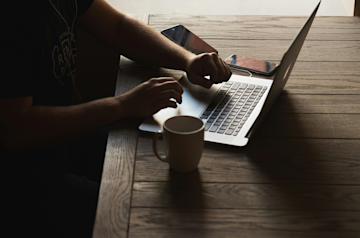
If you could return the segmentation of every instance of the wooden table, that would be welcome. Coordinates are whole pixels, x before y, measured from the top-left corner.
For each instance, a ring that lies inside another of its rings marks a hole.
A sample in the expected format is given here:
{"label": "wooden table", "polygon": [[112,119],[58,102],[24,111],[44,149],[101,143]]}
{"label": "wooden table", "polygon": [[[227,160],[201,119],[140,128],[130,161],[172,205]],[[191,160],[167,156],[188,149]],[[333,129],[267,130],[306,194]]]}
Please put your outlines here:
{"label": "wooden table", "polygon": [[[168,165],[159,161],[152,152],[152,134],[137,131],[138,121],[123,120],[113,124],[109,136],[94,233],[94,237],[287,237],[360,237],[360,17],[316,17],[287,85],[257,136],[244,148],[209,143],[205,144],[203,156],[197,171],[187,174],[180,174],[169,170]],[[217,49],[224,59],[232,53],[278,62],[305,20],[305,17],[255,16],[190,16],[150,15],[148,23],[158,30],[180,23],[185,25]],[[181,76],[181,72],[177,72],[137,65],[125,59],[118,76],[117,94],[123,93],[153,76],[170,75]]]}

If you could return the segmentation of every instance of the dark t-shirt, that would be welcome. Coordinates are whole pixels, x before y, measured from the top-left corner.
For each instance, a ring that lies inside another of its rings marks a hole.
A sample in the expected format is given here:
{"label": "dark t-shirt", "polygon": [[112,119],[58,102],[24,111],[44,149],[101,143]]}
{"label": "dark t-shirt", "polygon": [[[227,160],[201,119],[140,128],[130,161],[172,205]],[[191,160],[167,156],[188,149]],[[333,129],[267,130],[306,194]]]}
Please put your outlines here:
{"label": "dark t-shirt", "polygon": [[[92,0],[37,0],[33,1],[19,0],[3,1],[0,12],[1,22],[0,66],[0,99],[33,96],[33,105],[46,105],[63,106],[70,105],[72,100],[73,83],[75,79],[76,47],[77,32],[76,27],[76,19],[80,16],[90,7]],[[43,180],[45,176],[40,173],[59,174],[66,164],[66,160],[64,155],[65,145],[56,146],[49,148],[29,150],[18,152],[9,152],[0,143],[0,155],[2,163],[18,182],[24,179],[30,183]]]}

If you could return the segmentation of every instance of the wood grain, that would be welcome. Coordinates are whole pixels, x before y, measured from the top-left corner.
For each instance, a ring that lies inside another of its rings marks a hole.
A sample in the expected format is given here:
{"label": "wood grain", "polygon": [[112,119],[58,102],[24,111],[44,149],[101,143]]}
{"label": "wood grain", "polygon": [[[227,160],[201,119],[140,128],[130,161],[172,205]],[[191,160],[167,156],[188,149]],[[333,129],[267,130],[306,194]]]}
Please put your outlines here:
{"label": "wood grain", "polygon": [[285,84],[285,93],[317,94],[343,94],[341,95],[350,94],[360,94],[360,62],[301,62],[297,61],[286,85]]}
{"label": "wood grain", "polygon": [[276,210],[310,210],[355,211],[360,212],[360,185],[324,185],[280,184],[253,184],[231,183],[202,183],[193,181],[188,183],[182,182],[135,182],[133,189],[132,207],[171,208],[197,208],[232,209],[257,209],[261,210],[265,209]]}
{"label": "wood grain", "polygon": [[[205,40],[212,39],[251,40],[249,39],[266,40],[292,40],[305,22],[308,17],[290,16],[249,16],[235,15],[231,16],[215,15],[163,15],[151,15],[150,21],[150,25],[159,31],[174,25],[182,24],[197,35]],[[324,41],[333,40],[341,40],[346,41],[360,38],[360,18],[346,17],[327,17],[317,16],[314,21],[306,41],[319,40]]]}
{"label": "wood grain", "polygon": [[130,223],[129,237],[232,237],[237,234],[241,237],[305,237],[358,237],[359,231],[360,212],[336,211],[318,211],[314,212],[309,210],[300,211],[288,210],[256,210],[234,209],[202,209],[150,208],[133,208]]}
{"label": "wood grain", "polygon": [[[360,140],[321,139],[254,139],[244,148],[211,143],[206,143],[202,157],[196,173],[182,174],[170,170],[168,164],[159,161],[154,155],[152,148],[152,134],[141,133],[139,137],[134,181],[190,182],[203,183],[213,182],[222,183],[274,183],[297,184],[342,184],[346,185],[351,184],[355,185],[360,184],[360,176],[359,172],[360,164]],[[159,143],[158,150],[163,152],[163,144]]]}

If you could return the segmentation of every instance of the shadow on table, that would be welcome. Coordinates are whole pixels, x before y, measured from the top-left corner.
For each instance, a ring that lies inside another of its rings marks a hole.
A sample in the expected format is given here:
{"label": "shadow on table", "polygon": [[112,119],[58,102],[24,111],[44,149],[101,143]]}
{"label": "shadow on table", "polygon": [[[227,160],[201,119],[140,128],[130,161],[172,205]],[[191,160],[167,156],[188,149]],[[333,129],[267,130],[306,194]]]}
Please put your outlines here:
{"label": "shadow on table", "polygon": [[[317,122],[296,110],[296,103],[292,99],[291,94],[283,94],[264,122],[255,138],[251,138],[248,145],[242,148],[206,143],[205,156],[208,160],[200,170],[202,171],[211,164],[211,172],[214,177],[218,176],[218,181],[250,184],[259,195],[254,199],[263,196],[264,201],[256,208],[265,209],[292,209],[297,210],[301,209],[334,210],[343,208],[342,201],[335,198],[341,190],[341,186],[327,186],[334,184],[351,183],[351,175],[346,179],[346,171],[352,163],[343,153],[346,149],[346,143],[317,137],[322,128],[315,128]],[[244,207],[252,207],[251,202]],[[221,160],[218,164],[216,159]]]}
{"label": "shadow on table", "polygon": [[[169,181],[167,182],[169,191],[169,202],[174,215],[171,219],[176,219],[176,223],[183,224],[183,229],[186,229],[188,234],[192,234],[190,236],[199,235],[200,238],[204,233],[204,229],[202,229],[202,224],[205,225],[205,223],[198,223],[195,228],[191,222],[202,221],[206,219],[206,213],[205,209],[206,203],[204,194],[205,190],[204,190],[202,182],[201,175],[198,169],[190,173],[179,173],[169,168]],[[188,182],[182,182],[181,183],[182,179]]]}

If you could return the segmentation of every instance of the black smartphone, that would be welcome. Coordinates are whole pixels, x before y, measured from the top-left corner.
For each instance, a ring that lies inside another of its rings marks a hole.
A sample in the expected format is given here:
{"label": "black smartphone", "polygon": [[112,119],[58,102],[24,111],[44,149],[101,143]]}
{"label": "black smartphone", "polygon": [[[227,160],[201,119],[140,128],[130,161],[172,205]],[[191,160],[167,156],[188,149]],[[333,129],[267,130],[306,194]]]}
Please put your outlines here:
{"label": "black smartphone", "polygon": [[193,33],[182,25],[178,25],[162,30],[161,33],[179,45],[192,52],[196,54],[207,53],[213,52],[218,53],[215,49]]}
{"label": "black smartphone", "polygon": [[232,55],[226,59],[225,62],[231,67],[236,69],[240,69],[247,70],[254,73],[266,75],[272,75],[276,70],[278,66],[278,64],[273,63],[261,60],[251,58],[237,55]]}

